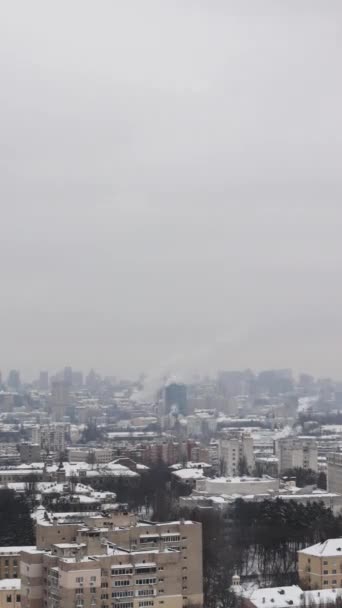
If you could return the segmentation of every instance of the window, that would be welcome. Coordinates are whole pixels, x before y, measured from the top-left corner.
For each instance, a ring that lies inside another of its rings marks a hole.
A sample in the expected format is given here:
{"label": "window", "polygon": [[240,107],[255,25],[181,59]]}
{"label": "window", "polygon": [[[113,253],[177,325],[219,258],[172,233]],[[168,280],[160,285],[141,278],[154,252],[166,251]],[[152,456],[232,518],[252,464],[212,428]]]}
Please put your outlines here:
{"label": "window", "polygon": [[328,585],[328,581],[326,580],[324,580],[323,583],[323,585]]}
{"label": "window", "polygon": [[337,584],[337,580],[332,580],[332,584],[335,585]]}
{"label": "window", "polygon": [[117,592],[112,592],[112,598],[122,598],[133,597],[133,591],[115,591]]}
{"label": "window", "polygon": [[323,573],[324,574],[326,575],[330,573],[329,572],[328,570],[324,570]]}
{"label": "window", "polygon": [[154,593],[153,589],[141,589],[143,590],[138,590],[138,596],[153,596],[154,594]]}
{"label": "window", "polygon": [[326,565],[324,566],[328,565],[328,561],[323,561],[323,565]]}
{"label": "window", "polygon": [[175,534],[171,535],[171,533],[169,536],[165,536],[161,539],[165,542],[176,542],[180,541],[180,534]]}
{"label": "window", "polygon": [[154,606],[154,604],[153,600],[144,600],[139,602],[139,607],[145,607]]}
{"label": "window", "polygon": [[113,568],[111,572],[112,576],[125,575],[132,574],[133,572],[132,568],[126,568],[122,567],[124,568]]}
{"label": "window", "polygon": [[12,601],[12,595],[7,595],[6,597],[6,601],[7,603],[11,603]]}
{"label": "window", "polygon": [[77,577],[76,580],[77,584],[78,583],[84,582],[82,581],[84,580],[83,577]]}
{"label": "window", "polygon": [[82,594],[84,593],[84,589],[82,588],[76,588],[75,593],[78,594]]}
{"label": "window", "polygon": [[21,595],[19,594],[17,595],[16,596],[16,601],[18,604],[21,600]]}
{"label": "window", "polygon": [[96,582],[96,576],[91,576],[90,579],[91,582]]}
{"label": "window", "polygon": [[137,579],[136,581],[136,585],[144,585],[155,584],[157,582],[156,579],[157,578],[149,578],[147,579]]}
{"label": "window", "polygon": [[130,580],[116,580],[112,582],[112,586],[116,587],[125,586],[129,586],[130,584]]}

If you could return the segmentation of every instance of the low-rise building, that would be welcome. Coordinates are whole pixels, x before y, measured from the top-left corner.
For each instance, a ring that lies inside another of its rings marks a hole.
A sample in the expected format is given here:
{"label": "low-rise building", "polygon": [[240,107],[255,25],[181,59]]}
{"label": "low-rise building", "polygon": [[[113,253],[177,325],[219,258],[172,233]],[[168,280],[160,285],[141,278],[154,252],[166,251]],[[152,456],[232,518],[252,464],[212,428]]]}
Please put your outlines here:
{"label": "low-rise building", "polygon": [[342,537],[335,539],[330,539],[324,542],[313,545],[298,552],[298,570],[299,580],[301,584],[310,589],[335,588],[342,587]]}
{"label": "low-rise building", "polygon": [[240,495],[238,496],[265,494],[279,491],[279,480],[268,476],[258,477],[245,477],[223,477],[198,479],[196,483],[196,491],[203,492],[214,495],[218,495],[222,494],[229,495]]}

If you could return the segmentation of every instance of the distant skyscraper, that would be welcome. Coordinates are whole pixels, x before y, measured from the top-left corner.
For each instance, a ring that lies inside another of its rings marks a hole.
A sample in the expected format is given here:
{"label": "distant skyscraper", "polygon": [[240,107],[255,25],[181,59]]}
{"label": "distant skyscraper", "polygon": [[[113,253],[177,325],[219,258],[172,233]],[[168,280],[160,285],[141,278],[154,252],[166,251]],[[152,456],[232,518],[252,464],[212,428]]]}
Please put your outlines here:
{"label": "distant skyscraper", "polygon": [[73,374],[72,368],[69,366],[68,366],[64,368],[63,376],[64,382],[70,386],[72,386]]}
{"label": "distant skyscraper", "polygon": [[9,373],[8,379],[7,383],[9,387],[10,388],[14,390],[19,390],[21,384],[20,379],[20,374],[18,370],[11,370]]}
{"label": "distant skyscraper", "polygon": [[73,371],[72,374],[72,386],[77,389],[82,387],[83,385],[83,373],[80,371]]}
{"label": "distant skyscraper", "polygon": [[49,388],[49,375],[48,371],[41,371],[39,377],[39,389],[43,391],[47,391]]}
{"label": "distant skyscraper", "polygon": [[93,369],[91,369],[86,378],[86,385],[90,390],[94,390],[97,388],[100,381],[100,378]]}
{"label": "distant skyscraper", "polygon": [[164,399],[165,405],[165,413],[167,414],[175,407],[180,414],[186,415],[187,411],[187,388],[185,384],[172,383],[165,387]]}
{"label": "distant skyscraper", "polygon": [[63,381],[59,380],[55,380],[52,384],[51,404],[52,408],[52,416],[54,420],[58,422],[63,420],[63,416],[65,415],[65,410],[69,403],[69,397],[70,385]]}

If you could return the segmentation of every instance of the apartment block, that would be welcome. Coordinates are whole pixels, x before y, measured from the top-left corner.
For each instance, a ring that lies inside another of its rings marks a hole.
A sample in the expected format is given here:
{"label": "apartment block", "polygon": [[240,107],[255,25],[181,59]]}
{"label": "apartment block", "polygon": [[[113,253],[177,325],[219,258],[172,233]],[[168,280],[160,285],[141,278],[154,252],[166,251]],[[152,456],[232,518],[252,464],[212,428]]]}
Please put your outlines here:
{"label": "apartment block", "polygon": [[250,472],[251,473],[254,467],[253,439],[249,434],[242,432],[233,432],[219,440],[219,458],[224,467],[224,474],[228,476],[236,476],[239,472],[239,465],[243,460],[247,470],[242,473]]}
{"label": "apartment block", "polygon": [[190,521],[155,523],[138,520],[133,514],[117,512],[87,518],[69,523],[60,518],[37,522],[37,548],[22,552],[21,560],[22,608],[151,608],[182,608],[186,606],[203,607],[202,572],[202,535],[201,524]]}
{"label": "apartment block", "polygon": [[65,435],[67,427],[61,423],[54,424],[40,426],[38,425],[32,429],[32,442],[40,445],[41,449],[48,453],[52,453],[51,452],[60,454],[65,451]]}
{"label": "apartment block", "polygon": [[330,539],[324,542],[316,544],[298,552],[298,572],[300,584],[309,589],[319,589],[338,588],[342,587],[342,537],[335,539]]}
{"label": "apartment block", "polygon": [[20,579],[4,579],[0,581],[0,608],[20,608],[21,604],[21,584]]}
{"label": "apartment block", "polygon": [[20,555],[22,550],[27,549],[34,549],[34,547],[21,546],[15,547],[9,546],[7,547],[0,547],[0,579],[15,579],[19,577],[20,561]]}
{"label": "apartment block", "polygon": [[280,472],[282,473],[289,469],[298,468],[310,469],[314,471],[318,471],[318,449],[316,440],[312,438],[298,437],[288,437],[279,440],[278,447]]}
{"label": "apartment block", "polygon": [[327,486],[329,492],[333,492],[342,493],[342,453],[331,453],[327,455]]}

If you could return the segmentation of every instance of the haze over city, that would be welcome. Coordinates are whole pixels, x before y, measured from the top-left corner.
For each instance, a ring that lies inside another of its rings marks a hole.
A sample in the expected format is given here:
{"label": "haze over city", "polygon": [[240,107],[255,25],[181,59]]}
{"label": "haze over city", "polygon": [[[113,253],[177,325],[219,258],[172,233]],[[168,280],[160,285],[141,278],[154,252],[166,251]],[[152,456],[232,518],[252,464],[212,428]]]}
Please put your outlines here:
{"label": "haze over city", "polygon": [[20,368],[24,377],[33,377],[42,368],[58,369],[69,363],[85,370],[95,366],[103,372],[133,376],[142,371],[150,373],[172,361],[184,361],[174,366],[204,373],[223,368],[291,367],[296,370],[342,378],[340,347],[342,335],[340,274],[342,259],[340,243],[342,130],[341,126],[341,4],[337,2],[212,2],[103,1],[100,5],[85,1],[49,3],[34,0],[28,3],[5,3],[0,24],[1,106],[1,241],[0,358],[3,370]]}

